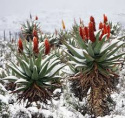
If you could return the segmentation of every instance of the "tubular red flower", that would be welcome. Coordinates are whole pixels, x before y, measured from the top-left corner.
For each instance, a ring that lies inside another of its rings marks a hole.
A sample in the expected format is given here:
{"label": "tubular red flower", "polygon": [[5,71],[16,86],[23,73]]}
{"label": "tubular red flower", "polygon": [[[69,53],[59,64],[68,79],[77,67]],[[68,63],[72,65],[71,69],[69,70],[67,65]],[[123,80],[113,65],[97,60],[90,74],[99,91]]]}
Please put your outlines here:
{"label": "tubular red flower", "polygon": [[102,33],[100,37],[100,40],[102,40],[103,35],[107,34],[107,38],[111,37],[110,36],[110,26],[108,24],[107,27],[105,23],[104,25],[104,28],[102,29]]}
{"label": "tubular red flower", "polygon": [[96,39],[94,34],[93,23],[91,21],[89,24],[89,39],[93,42],[95,42]]}
{"label": "tubular red flower", "polygon": [[84,27],[84,30],[86,38],[87,40],[89,38],[89,34],[88,27]]}
{"label": "tubular red flower", "polygon": [[20,54],[23,50],[23,46],[21,38],[19,38],[18,43],[18,50]]}
{"label": "tubular red flower", "polygon": [[103,17],[104,22],[103,20],[103,22],[106,24],[108,20],[107,16],[104,14]]}
{"label": "tubular red flower", "polygon": [[94,23],[93,24],[94,31],[96,31],[95,22],[95,20],[93,16],[90,17],[90,22]]}
{"label": "tubular red flower", "polygon": [[99,29],[102,29],[104,27],[102,22],[100,22],[99,25]]}
{"label": "tubular red flower", "polygon": [[39,53],[38,45],[38,41],[37,37],[33,37],[33,50],[35,53]]}
{"label": "tubular red flower", "polygon": [[45,47],[45,53],[46,55],[49,54],[50,50],[50,44],[48,40],[49,39],[45,39],[44,43]]}
{"label": "tubular red flower", "polygon": [[107,27],[105,23],[104,26],[104,34],[107,34]]}
{"label": "tubular red flower", "polygon": [[79,27],[79,33],[82,38],[83,32],[82,31],[82,27]]}
{"label": "tubular red flower", "polygon": [[81,36],[83,40],[85,39],[85,35],[83,27],[80,26],[79,29],[80,36]]}
{"label": "tubular red flower", "polygon": [[108,24],[107,29],[107,34],[108,32],[107,38],[111,37],[110,36],[110,30],[111,32],[110,27]]}

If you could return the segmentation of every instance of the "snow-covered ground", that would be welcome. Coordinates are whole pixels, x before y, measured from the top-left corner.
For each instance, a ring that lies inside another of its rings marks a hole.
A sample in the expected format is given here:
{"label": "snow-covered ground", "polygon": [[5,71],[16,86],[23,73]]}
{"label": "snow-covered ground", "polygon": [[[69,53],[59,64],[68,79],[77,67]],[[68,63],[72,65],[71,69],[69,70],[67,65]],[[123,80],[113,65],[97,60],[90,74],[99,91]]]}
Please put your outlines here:
{"label": "snow-covered ground", "polygon": [[125,8],[124,6],[125,0],[78,0],[0,0],[0,37],[4,36],[3,35],[3,30],[6,30],[6,35],[10,34],[8,33],[9,31],[14,32],[20,31],[20,24],[30,17],[29,15],[30,13],[34,16],[38,15],[39,19],[39,21],[42,24],[41,29],[44,31],[50,32],[54,32],[55,28],[58,29],[62,28],[61,27],[61,21],[63,18],[64,22],[65,20],[66,28],[70,29],[74,21],[74,17],[78,22],[81,17],[86,25],[91,14],[92,15],[95,17],[97,23],[101,21],[102,21],[103,17],[102,17],[104,13],[108,16],[109,20],[111,20],[114,22],[120,22],[124,27],[125,23]]}

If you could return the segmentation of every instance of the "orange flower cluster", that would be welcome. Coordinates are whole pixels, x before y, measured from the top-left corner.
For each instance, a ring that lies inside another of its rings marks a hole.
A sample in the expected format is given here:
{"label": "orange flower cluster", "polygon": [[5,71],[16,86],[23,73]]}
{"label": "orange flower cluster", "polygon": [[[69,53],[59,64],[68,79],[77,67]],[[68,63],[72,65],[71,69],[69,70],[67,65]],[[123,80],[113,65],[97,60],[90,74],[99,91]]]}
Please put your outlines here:
{"label": "orange flower cluster", "polygon": [[88,26],[89,27],[81,27],[80,25],[79,29],[80,35],[81,36],[83,40],[90,39],[93,43],[96,39],[94,33],[95,30],[96,32],[95,22],[94,17],[91,16],[90,18],[90,22]]}
{"label": "orange flower cluster", "polygon": [[101,23],[100,21],[99,28],[100,29],[102,30],[102,33],[100,37],[100,41],[102,39],[103,35],[107,34],[107,38],[111,37],[110,36],[110,30],[111,32],[110,27],[111,26]]}
{"label": "orange flower cluster", "polygon": [[99,25],[99,29],[103,30],[102,31],[102,33],[99,39],[100,41],[102,39],[103,35],[107,34],[107,38],[111,37],[110,36],[110,33],[111,31],[110,27],[107,23],[108,19],[106,15],[104,13],[103,18],[103,22],[105,23],[100,22]]}
{"label": "orange flower cluster", "polygon": [[[89,39],[93,42],[95,42],[96,38],[94,34],[94,31],[96,31],[95,20],[93,16],[92,17],[91,15],[90,20],[88,27],[84,27],[80,26],[79,29],[79,33],[83,40]],[[103,30],[102,31],[102,33],[100,37],[100,41],[102,39],[103,35],[107,34],[107,38],[111,37],[110,36],[110,27],[111,26],[107,25],[106,24],[108,20],[106,15],[104,13],[104,23],[100,22],[99,25],[99,29]]]}
{"label": "orange flower cluster", "polygon": [[83,40],[85,40],[89,38],[88,29],[88,27],[84,27],[80,26],[79,28],[80,36],[81,36]]}

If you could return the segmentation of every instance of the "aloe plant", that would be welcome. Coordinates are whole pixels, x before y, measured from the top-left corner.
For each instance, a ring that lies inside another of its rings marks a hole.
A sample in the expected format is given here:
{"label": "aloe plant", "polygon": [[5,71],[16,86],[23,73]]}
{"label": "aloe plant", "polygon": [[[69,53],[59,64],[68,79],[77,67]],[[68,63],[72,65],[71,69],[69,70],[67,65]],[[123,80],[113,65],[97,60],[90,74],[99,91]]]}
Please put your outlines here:
{"label": "aloe plant", "polygon": [[36,18],[33,20],[31,17],[30,19],[25,22],[27,23],[23,23],[21,26],[21,30],[24,37],[27,41],[32,40],[33,40],[34,35],[35,37],[39,37],[40,32],[41,34],[40,27],[40,23],[37,21],[38,19],[37,15]]}
{"label": "aloe plant", "polygon": [[67,40],[63,40],[62,43],[68,48],[63,50],[68,58],[68,62],[67,62],[70,67],[75,74],[74,76],[69,79],[72,83],[72,89],[77,97],[78,97],[82,100],[83,97],[87,97],[91,109],[91,113],[92,113],[96,116],[101,116],[105,115],[109,113],[108,108],[107,102],[106,100],[107,98],[115,88],[114,82],[118,77],[116,69],[117,65],[122,61],[121,58],[125,53],[118,54],[116,53],[125,43],[121,42],[120,40],[114,39],[110,39],[110,31],[109,33],[107,29],[102,29],[95,32],[94,31],[93,24],[94,23],[90,22],[88,28],[88,34],[89,34],[88,38],[86,32],[84,32],[84,27],[80,30],[78,29],[82,27],[76,28],[74,30],[74,36],[75,45],[73,45]]}
{"label": "aloe plant", "polygon": [[64,67],[66,65],[62,64],[58,64],[60,63],[60,60],[52,54],[48,56],[44,57],[42,57],[42,53],[40,53],[38,54],[38,58],[35,58],[35,55],[31,55],[30,57],[26,57],[25,53],[22,53],[22,55],[16,55],[16,57],[19,63],[19,65],[17,65],[13,62],[10,63],[12,64],[7,66],[15,73],[13,76],[10,76],[6,77],[2,80],[8,80],[13,82],[17,85],[15,90],[12,91],[12,93],[17,93],[18,95],[18,99],[19,101],[23,100],[24,101],[28,100],[27,105],[31,104],[33,102],[42,101],[40,102],[47,103],[47,100],[50,100],[52,96],[52,89],[53,91],[56,87],[60,87],[58,85],[57,79],[58,80],[62,77],[58,75],[57,75],[60,69]]}

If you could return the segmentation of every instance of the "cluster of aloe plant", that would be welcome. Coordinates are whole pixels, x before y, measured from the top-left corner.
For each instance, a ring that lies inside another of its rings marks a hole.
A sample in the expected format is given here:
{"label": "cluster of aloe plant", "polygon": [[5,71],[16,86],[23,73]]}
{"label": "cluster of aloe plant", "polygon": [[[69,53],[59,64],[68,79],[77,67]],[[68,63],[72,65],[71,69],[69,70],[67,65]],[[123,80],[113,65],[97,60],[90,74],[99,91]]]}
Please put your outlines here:
{"label": "cluster of aloe plant", "polygon": [[86,96],[88,101],[91,114],[95,114],[95,117],[99,116],[103,116],[109,114],[108,102],[108,98],[111,94],[112,91],[116,89],[116,83],[115,83],[118,79],[118,75],[117,70],[118,66],[123,62],[122,58],[125,54],[124,52],[120,54],[116,53],[125,43],[116,38],[114,40],[115,33],[114,33],[117,27],[113,26],[111,22],[108,22],[107,16],[104,14],[104,21],[99,23],[99,28],[96,28],[95,21],[94,17],[90,16],[90,21],[88,26],[85,26],[81,20],[80,25],[75,23],[71,31],[67,31],[63,20],[62,25],[63,29],[59,32],[56,31],[56,33],[52,35],[44,35],[39,32],[40,31],[39,26],[36,22],[38,20],[38,16],[33,22],[31,18],[31,24],[28,20],[27,23],[22,25],[22,32],[24,39],[19,38],[18,45],[18,51],[15,55],[18,63],[11,62],[11,65],[7,66],[13,71],[13,75],[4,78],[4,80],[8,80],[16,84],[16,89],[13,90],[12,93],[17,93],[19,101],[23,100],[24,102],[27,101],[27,107],[33,102],[39,101],[45,103],[52,98],[53,92],[56,88],[61,86],[60,80],[61,78],[66,79],[59,75],[59,71],[66,65],[70,67],[74,74],[68,76],[71,83],[71,89],[75,96],[81,100]]}

